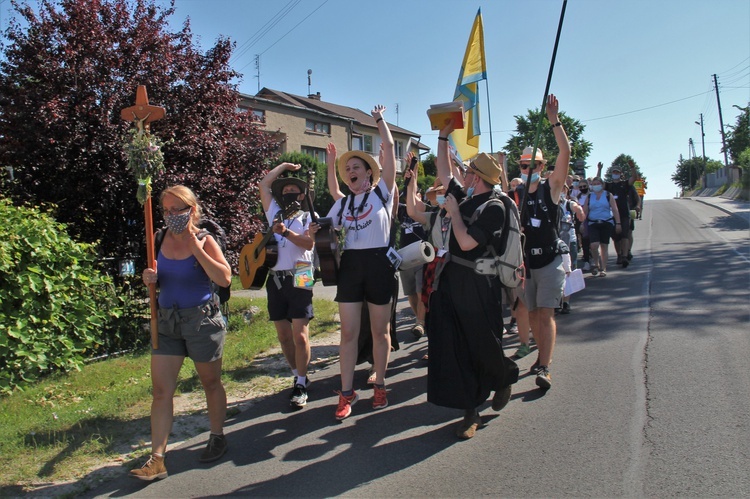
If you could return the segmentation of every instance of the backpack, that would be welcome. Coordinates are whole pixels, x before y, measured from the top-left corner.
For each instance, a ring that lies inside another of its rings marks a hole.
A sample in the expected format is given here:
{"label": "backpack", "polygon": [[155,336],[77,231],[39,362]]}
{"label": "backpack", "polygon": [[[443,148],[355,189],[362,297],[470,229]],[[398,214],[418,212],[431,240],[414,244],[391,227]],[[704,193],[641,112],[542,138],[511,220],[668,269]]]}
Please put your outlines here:
{"label": "backpack", "polygon": [[515,288],[520,285],[525,275],[523,246],[524,236],[521,230],[521,223],[517,206],[507,194],[496,192],[494,196],[477,208],[470,219],[469,224],[474,222],[485,208],[491,204],[502,206],[505,215],[502,229],[494,233],[484,257],[477,259],[475,268],[476,272],[485,275],[496,275],[505,288]]}
{"label": "backpack", "polygon": [[[204,238],[208,234],[212,235],[218,244],[222,252],[225,253],[227,240],[225,230],[216,222],[207,218],[202,218],[198,225],[200,230],[196,237],[200,240]],[[231,293],[231,285],[226,287],[219,286],[212,282],[214,292],[218,295],[220,303],[224,309],[224,304],[229,301]],[[164,238],[166,232],[166,228],[161,228],[155,233],[154,242],[154,255],[158,255],[159,250]]]}

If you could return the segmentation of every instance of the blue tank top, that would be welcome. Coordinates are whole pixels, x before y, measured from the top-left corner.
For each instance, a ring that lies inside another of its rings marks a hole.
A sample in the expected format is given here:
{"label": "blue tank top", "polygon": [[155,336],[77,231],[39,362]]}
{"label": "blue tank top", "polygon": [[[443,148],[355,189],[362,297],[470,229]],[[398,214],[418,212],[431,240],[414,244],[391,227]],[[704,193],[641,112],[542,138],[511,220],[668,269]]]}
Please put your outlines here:
{"label": "blue tank top", "polygon": [[600,199],[597,200],[596,195],[590,192],[587,200],[588,206],[588,218],[589,222],[598,221],[609,221],[614,218],[611,210],[609,198],[607,191],[603,191]]}
{"label": "blue tank top", "polygon": [[199,306],[210,300],[212,293],[211,281],[195,257],[191,255],[188,259],[174,260],[164,257],[160,251],[157,257],[158,278],[160,291],[158,301],[160,308],[171,308],[175,306],[179,309]]}

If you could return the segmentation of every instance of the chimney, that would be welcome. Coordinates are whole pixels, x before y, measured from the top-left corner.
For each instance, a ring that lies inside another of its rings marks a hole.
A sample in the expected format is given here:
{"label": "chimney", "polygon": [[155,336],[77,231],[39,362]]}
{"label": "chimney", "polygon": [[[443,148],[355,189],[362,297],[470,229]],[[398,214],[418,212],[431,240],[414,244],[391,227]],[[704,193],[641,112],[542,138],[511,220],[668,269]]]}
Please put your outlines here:
{"label": "chimney", "polygon": [[321,96],[320,92],[315,93],[317,94],[308,94],[308,98],[319,101],[321,100]]}

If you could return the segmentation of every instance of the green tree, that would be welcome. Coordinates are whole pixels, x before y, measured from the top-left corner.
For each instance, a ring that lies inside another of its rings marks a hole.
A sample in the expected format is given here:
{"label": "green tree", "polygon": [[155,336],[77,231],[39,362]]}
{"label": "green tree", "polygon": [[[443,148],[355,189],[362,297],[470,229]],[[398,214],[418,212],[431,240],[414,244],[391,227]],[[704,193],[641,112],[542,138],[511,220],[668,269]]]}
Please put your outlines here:
{"label": "green tree", "polygon": [[726,133],[726,149],[730,156],[733,163],[737,163],[742,153],[750,147],[750,102],[747,107],[733,106],[743,112],[737,118],[735,125],[729,125],[727,128],[731,129]]}
{"label": "green tree", "polygon": [[[132,124],[121,119],[120,110],[133,104],[137,85],[146,85],[151,103],[166,107],[166,118],[152,124],[153,134],[172,144],[164,148],[165,172],[153,182],[155,196],[167,185],[182,183],[194,189],[209,214],[227,230],[230,263],[236,264],[237,253],[263,222],[261,217],[236,216],[259,211],[257,184],[268,157],[275,155],[277,144],[261,131],[249,113],[236,113],[239,95],[234,82],[239,75],[228,66],[233,44],[222,38],[204,54],[193,43],[189,20],[176,32],[167,31],[169,17],[174,13],[173,5],[162,7],[154,0],[40,0],[34,9],[27,3],[12,3],[19,20],[12,18],[4,34],[7,41],[0,59],[0,93],[5,101],[0,110],[0,162],[14,170],[15,181],[2,187],[16,202],[55,203],[55,215],[78,241],[99,241],[102,255],[145,254],[143,212],[136,200],[136,181],[127,167],[122,145]],[[155,226],[161,223],[160,214],[156,213]]]}
{"label": "green tree", "polygon": [[[506,144],[505,149],[508,156],[508,179],[521,176],[518,166],[518,161],[524,148],[528,146],[534,146],[538,122],[541,117],[543,121],[539,145],[548,164],[553,166],[559,152],[550,123],[546,116],[538,109],[528,111],[526,116],[516,115],[516,130]],[[564,112],[559,112],[559,118],[564,127],[571,145],[571,164],[578,160],[586,160],[592,148],[592,144],[583,138],[585,126],[575,119],[566,115]]]}
{"label": "green tree", "polygon": [[612,167],[619,167],[622,173],[622,179],[627,179],[631,176],[630,161],[634,164],[638,175],[641,179],[646,180],[646,178],[642,173],[637,163],[630,155],[625,154],[621,154],[613,160],[611,164],[603,174],[603,179],[606,182],[612,182],[611,173]]}
{"label": "green tree", "polygon": [[680,158],[680,162],[676,165],[676,169],[671,177],[672,181],[683,190],[689,190],[695,188],[699,183],[703,175],[714,172],[723,167],[723,163],[719,161],[709,159],[704,162],[703,157],[695,157],[688,159]]}

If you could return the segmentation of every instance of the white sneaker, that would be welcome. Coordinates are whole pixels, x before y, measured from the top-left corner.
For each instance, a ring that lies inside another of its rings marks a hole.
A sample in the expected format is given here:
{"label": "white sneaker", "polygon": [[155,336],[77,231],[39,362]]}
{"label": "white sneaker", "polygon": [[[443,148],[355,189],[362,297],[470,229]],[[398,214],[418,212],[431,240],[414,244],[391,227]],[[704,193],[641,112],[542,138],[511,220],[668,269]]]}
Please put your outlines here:
{"label": "white sneaker", "polygon": [[586,262],[583,267],[582,270],[585,271],[589,271],[591,270],[591,266],[590,266],[589,262]]}

